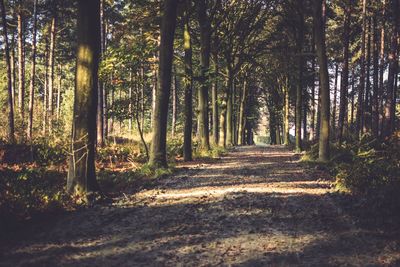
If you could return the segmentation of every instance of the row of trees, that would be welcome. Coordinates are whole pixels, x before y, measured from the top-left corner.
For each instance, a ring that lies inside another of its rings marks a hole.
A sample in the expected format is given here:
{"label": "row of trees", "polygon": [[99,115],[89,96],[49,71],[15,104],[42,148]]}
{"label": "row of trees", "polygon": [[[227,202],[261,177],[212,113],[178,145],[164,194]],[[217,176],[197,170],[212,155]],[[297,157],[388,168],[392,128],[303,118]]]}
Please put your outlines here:
{"label": "row of trees", "polygon": [[[329,160],[329,143],[333,141],[343,142],[369,134],[381,139],[389,137],[395,130],[398,72],[399,0],[361,1],[350,0],[342,1],[308,0],[201,1],[177,0],[151,1],[108,1],[104,0],[68,2],[53,0],[9,1],[1,4],[7,91],[3,98],[8,116],[8,141],[32,142],[41,136],[63,137],[72,125],[72,152],[68,186],[71,190],[97,191],[94,165],[95,145],[102,146],[117,136],[139,136],[147,151],[146,133],[151,133],[149,163],[155,167],[167,167],[167,136],[183,139],[184,160],[191,160],[193,136],[198,140],[200,149],[207,150],[214,145],[226,146],[251,144],[265,105],[268,119],[268,132],[271,144],[283,143],[289,145],[293,134],[296,150],[301,151],[307,141],[318,141],[320,161]],[[74,114],[70,114],[74,95]],[[75,27],[76,10],[78,10],[78,22]],[[23,90],[29,83],[29,94]],[[27,76],[25,69],[31,70]]]}

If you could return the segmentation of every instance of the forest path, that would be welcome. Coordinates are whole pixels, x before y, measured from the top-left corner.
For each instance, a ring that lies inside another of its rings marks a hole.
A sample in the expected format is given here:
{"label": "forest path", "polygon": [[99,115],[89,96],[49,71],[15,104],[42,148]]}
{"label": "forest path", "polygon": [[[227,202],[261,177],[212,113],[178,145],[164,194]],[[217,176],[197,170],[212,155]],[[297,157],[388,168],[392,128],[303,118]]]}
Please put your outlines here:
{"label": "forest path", "polygon": [[177,174],[159,181],[154,187],[116,199],[112,205],[96,207],[67,214],[50,225],[43,226],[40,231],[14,244],[9,244],[0,256],[0,266],[217,266],[340,266],[370,266],[400,263],[399,247],[394,248],[389,240],[356,226],[350,216],[346,215],[332,199],[330,183],[324,173],[314,169],[305,168],[296,155],[282,146],[268,147],[239,147],[218,160],[201,163],[182,164]]}

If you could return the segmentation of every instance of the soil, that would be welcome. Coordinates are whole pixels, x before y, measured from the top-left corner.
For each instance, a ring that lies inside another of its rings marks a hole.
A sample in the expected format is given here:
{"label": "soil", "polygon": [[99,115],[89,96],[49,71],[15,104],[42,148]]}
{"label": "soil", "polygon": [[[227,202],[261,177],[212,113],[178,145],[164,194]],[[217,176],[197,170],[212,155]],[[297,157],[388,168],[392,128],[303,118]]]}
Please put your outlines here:
{"label": "soil", "polygon": [[398,228],[393,230],[362,226],[352,214],[343,208],[337,198],[328,174],[321,170],[308,167],[299,161],[299,156],[280,146],[268,147],[243,147],[235,149],[220,159],[178,165],[177,174],[158,180],[149,187],[113,199],[112,204],[102,205],[65,214],[40,225],[32,226],[14,237],[3,241],[0,247],[0,266],[400,266],[400,241]]}

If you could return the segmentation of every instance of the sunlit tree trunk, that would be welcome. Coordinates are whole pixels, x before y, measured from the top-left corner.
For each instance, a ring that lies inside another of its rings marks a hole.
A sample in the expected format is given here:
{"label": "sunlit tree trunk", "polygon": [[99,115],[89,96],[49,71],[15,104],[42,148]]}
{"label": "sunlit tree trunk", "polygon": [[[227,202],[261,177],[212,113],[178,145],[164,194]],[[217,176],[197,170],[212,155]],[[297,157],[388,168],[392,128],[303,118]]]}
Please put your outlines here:
{"label": "sunlit tree trunk", "polygon": [[248,90],[248,86],[246,78],[243,83],[243,87],[241,99],[240,104],[239,116],[238,135],[239,135],[238,139],[238,143],[239,145],[243,145],[245,142],[245,135],[244,137],[245,130],[246,112],[245,113],[246,107]]}
{"label": "sunlit tree trunk", "polygon": [[91,1],[78,1],[77,40],[76,79],[74,105],[74,114],[73,118],[71,155],[69,159],[69,166],[67,184],[67,191],[76,194],[83,196],[88,201],[92,201],[90,193],[99,191],[99,187],[96,180],[95,161],[96,122],[98,83],[98,67],[100,52],[100,5],[99,0],[93,0]]}
{"label": "sunlit tree trunk", "polygon": [[32,43],[31,65],[31,75],[29,93],[29,115],[27,133],[28,141],[30,142],[32,141],[33,119],[34,97],[35,80],[36,66],[36,45],[37,23],[37,0],[34,0],[33,24]]}
{"label": "sunlit tree trunk", "polygon": [[49,131],[51,134],[52,130],[52,129],[54,110],[53,105],[54,107],[54,71],[55,53],[56,31],[57,16],[56,14],[57,10],[56,5],[55,7],[56,3],[55,1],[53,4],[53,16],[51,20],[50,43],[49,51],[48,80],[48,121]]}
{"label": "sunlit tree trunk", "polygon": [[213,81],[212,88],[212,123],[213,141],[216,146],[219,142],[219,130],[218,109],[218,79],[219,71],[218,56],[218,52],[215,52],[213,57],[214,61],[214,70],[215,68],[214,76],[215,76]]}
{"label": "sunlit tree trunk", "polygon": [[8,105],[8,140],[11,144],[15,142],[14,123],[14,110],[12,94],[12,86],[11,69],[10,56],[8,38],[7,31],[7,27],[6,12],[4,2],[4,0],[0,0],[1,15],[2,19],[3,33],[3,38],[5,49],[5,58],[7,69],[7,83]]}
{"label": "sunlit tree trunk", "polygon": [[[101,148],[104,144],[104,120],[105,122],[104,115],[104,96],[105,84],[103,81],[99,80],[98,90],[98,104],[97,111],[98,109],[97,116],[97,145]],[[101,46],[101,57],[105,56],[104,55],[105,49],[105,44],[104,40],[105,36],[104,13],[104,0],[100,0],[100,24]]]}
{"label": "sunlit tree trunk", "polygon": [[[18,101],[19,113],[21,118],[22,124],[22,126],[24,122],[25,100],[25,70],[24,47],[23,20],[21,12],[21,10],[20,10],[17,15],[17,19],[18,39],[18,79],[19,83],[18,94]],[[19,8],[22,9],[21,5]]]}
{"label": "sunlit tree trunk", "polygon": [[302,53],[303,53],[304,31],[304,20],[302,6],[303,1],[299,1],[299,13],[297,45],[298,61],[297,66],[298,70],[296,93],[296,115],[295,128],[296,134],[295,145],[295,149],[298,153],[302,151],[302,140],[301,136],[302,132],[302,120],[303,98],[303,75],[304,61]]}
{"label": "sunlit tree trunk", "polygon": [[198,105],[199,117],[198,121],[199,133],[201,148],[206,150],[210,150],[209,135],[208,105],[209,75],[210,55],[211,33],[211,28],[209,20],[207,13],[207,6],[205,0],[197,0],[198,10],[198,17],[200,28],[200,63],[201,67],[200,82],[200,86],[198,90]]}
{"label": "sunlit tree trunk", "polygon": [[373,95],[371,100],[372,106],[372,132],[374,137],[377,138],[379,137],[379,100],[380,96],[379,87],[379,54],[378,43],[377,20],[377,14],[374,14],[373,18],[372,35],[373,33],[372,43],[373,49],[372,47],[373,57]]}
{"label": "sunlit tree trunk", "polygon": [[387,84],[387,90],[385,106],[385,114],[384,137],[388,137],[394,132],[395,115],[394,110],[395,112],[395,90],[398,88],[395,88],[396,83],[395,80],[397,78],[398,60],[398,33],[399,15],[397,11],[399,10],[399,5],[398,0],[391,0],[390,2],[392,14],[392,29],[391,38],[390,49],[388,57],[389,63],[389,70]]}
{"label": "sunlit tree trunk", "polygon": [[233,74],[232,70],[228,65],[228,77],[226,90],[227,90],[226,106],[225,125],[226,123],[225,130],[225,135],[224,135],[226,139],[225,144],[225,146],[233,146],[233,137],[234,139],[233,132],[233,104],[232,100],[233,84]]}
{"label": "sunlit tree trunk", "polygon": [[15,41],[15,35],[13,30],[11,37],[11,48],[9,48],[10,52],[9,51],[10,55],[11,73],[11,77],[12,93],[13,107],[15,111],[15,101],[16,101],[15,97],[15,93],[17,89],[16,82],[17,82],[16,73],[16,67],[15,60],[16,62],[15,49],[16,46]]}
{"label": "sunlit tree trunk", "polygon": [[192,95],[192,78],[193,74],[192,69],[192,52],[190,31],[189,24],[190,26],[189,15],[190,5],[191,1],[187,0],[185,2],[184,27],[184,53],[185,73],[184,80],[185,96],[184,119],[184,144],[183,155],[185,161],[192,161],[192,122],[193,118]]}
{"label": "sunlit tree trunk", "polygon": [[364,112],[364,132],[370,132],[371,128],[372,120],[371,112],[372,114],[371,97],[371,82],[370,78],[371,60],[371,17],[368,18],[367,34],[366,41],[367,39],[366,56],[366,87],[365,91]]}
{"label": "sunlit tree trunk", "polygon": [[331,133],[332,131],[331,137],[335,138],[335,136],[336,130],[335,132],[336,122],[337,104],[337,99],[338,75],[339,71],[338,69],[338,65],[336,62],[335,67],[335,72],[334,87],[333,106],[331,120]]}
{"label": "sunlit tree trunk", "polygon": [[343,43],[343,51],[342,70],[341,74],[340,97],[339,115],[338,126],[338,142],[341,143],[343,139],[344,132],[347,127],[347,121],[348,91],[348,87],[349,65],[349,50],[350,26],[351,12],[352,10],[351,1],[346,1],[344,9],[345,15],[344,20],[342,41]]}
{"label": "sunlit tree trunk", "polygon": [[283,86],[284,88],[284,101],[285,99],[284,108],[284,143],[285,145],[289,145],[290,143],[290,127],[289,123],[290,111],[290,98],[289,89],[288,78],[286,75]]}
{"label": "sunlit tree trunk", "polygon": [[322,0],[314,0],[313,13],[313,22],[314,26],[315,36],[316,49],[318,58],[318,62],[320,70],[320,83],[321,105],[320,127],[319,146],[319,161],[325,161],[329,160],[329,133],[330,135],[329,123],[330,103],[329,78],[326,53],[325,36],[323,28],[322,4]]}
{"label": "sunlit tree trunk", "polygon": [[167,121],[168,115],[168,108],[171,85],[171,78],[173,55],[173,45],[176,21],[177,5],[177,0],[165,0],[163,9],[164,13],[162,17],[161,28],[160,58],[159,65],[159,84],[156,94],[156,102],[153,119],[154,119],[153,126],[152,141],[149,164],[155,167],[167,167],[166,142]]}
{"label": "sunlit tree trunk", "polygon": [[356,120],[357,118],[356,127],[356,132],[359,137],[363,132],[364,124],[364,104],[365,82],[365,61],[366,39],[366,10],[367,0],[363,0],[362,23],[362,38],[361,42],[360,73],[360,82],[358,96],[357,111]]}
{"label": "sunlit tree trunk", "polygon": [[380,31],[380,41],[379,62],[379,91],[380,97],[378,105],[379,105],[379,132],[380,136],[383,132],[384,122],[384,107],[383,103],[384,99],[383,95],[384,89],[384,81],[385,59],[385,31],[386,9],[386,0],[383,0],[382,16],[381,14],[382,19]]}
{"label": "sunlit tree trunk", "polygon": [[177,118],[177,106],[178,98],[177,94],[178,88],[178,83],[176,73],[173,74],[172,94],[172,117],[171,134],[172,138],[175,137],[176,128]]}

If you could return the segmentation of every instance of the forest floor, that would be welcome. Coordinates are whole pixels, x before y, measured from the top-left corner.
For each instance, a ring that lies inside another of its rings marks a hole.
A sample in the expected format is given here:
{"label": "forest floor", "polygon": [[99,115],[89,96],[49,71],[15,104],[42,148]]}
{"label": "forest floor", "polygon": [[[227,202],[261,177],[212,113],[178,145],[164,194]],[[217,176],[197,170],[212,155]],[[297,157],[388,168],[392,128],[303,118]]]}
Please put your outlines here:
{"label": "forest floor", "polygon": [[370,266],[400,266],[400,240],[399,229],[384,228],[372,223],[363,224],[355,215],[354,209],[345,209],[348,203],[334,191],[328,174],[318,168],[312,168],[299,161],[299,156],[280,146],[272,147],[238,147],[220,159],[177,164],[178,171],[172,176],[159,179],[151,185],[113,199],[113,203],[67,213],[42,223],[30,226],[11,239],[0,241],[0,266],[216,266]]}

